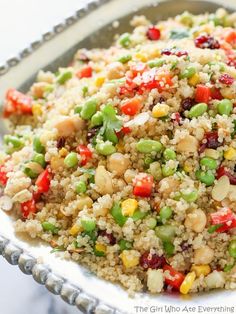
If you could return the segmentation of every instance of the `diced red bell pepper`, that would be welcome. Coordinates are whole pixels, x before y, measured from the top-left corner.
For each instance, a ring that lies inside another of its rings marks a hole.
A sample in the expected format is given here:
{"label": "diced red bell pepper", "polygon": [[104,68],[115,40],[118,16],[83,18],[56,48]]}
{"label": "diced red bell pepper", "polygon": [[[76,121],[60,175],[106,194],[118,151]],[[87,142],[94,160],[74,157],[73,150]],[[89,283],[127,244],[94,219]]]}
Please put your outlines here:
{"label": "diced red bell pepper", "polygon": [[125,135],[130,133],[131,131],[132,130],[128,127],[127,126],[123,126],[120,131],[117,131],[116,134],[118,137],[121,137]]}
{"label": "diced red bell pepper", "polygon": [[89,66],[85,66],[87,67],[84,67],[78,71],[76,75],[79,79],[92,77],[92,68]]}
{"label": "diced red bell pepper", "polygon": [[35,200],[33,199],[30,200],[26,202],[22,203],[21,204],[21,209],[22,215],[24,218],[28,218],[29,214],[31,213],[35,213],[37,209],[36,208]]}
{"label": "diced red bell pepper", "polygon": [[9,89],[6,94],[6,102],[4,106],[4,117],[8,117],[13,114],[19,114],[17,115],[24,114],[32,114],[32,98],[20,92],[15,89]]}
{"label": "diced red bell pepper", "polygon": [[80,154],[80,155],[82,158],[81,165],[83,166],[87,164],[88,160],[92,158],[92,153],[86,145],[78,145],[77,149],[76,149]]}
{"label": "diced red bell pepper", "polygon": [[180,287],[185,277],[182,273],[175,270],[175,269],[168,265],[165,265],[163,268],[163,272],[167,271],[170,273],[167,275],[165,275],[165,282],[166,284],[171,286],[179,290]]}
{"label": "diced red bell pepper", "polygon": [[134,78],[135,77],[139,74],[140,74],[144,73],[147,69],[147,65],[144,63],[140,62],[138,63],[137,63],[133,65],[131,65],[130,69],[132,73],[132,77]]}
{"label": "diced red bell pepper", "polygon": [[230,184],[235,185],[236,185],[236,176],[231,173],[226,167],[222,166],[220,166],[217,170],[217,177],[216,175],[217,179],[218,179],[223,176],[224,176],[224,175],[228,177],[230,181]]}
{"label": "diced red bell pepper", "polygon": [[222,100],[223,98],[222,93],[221,95],[220,89],[216,88],[217,87],[212,87],[211,90],[211,98],[213,99]]}
{"label": "diced red bell pepper", "polygon": [[7,173],[4,169],[4,167],[2,164],[0,167],[0,184],[4,186],[5,186],[8,180]]}
{"label": "diced red bell pepper", "polygon": [[232,47],[236,47],[236,30],[232,30],[234,29],[227,31],[225,35],[224,36],[225,41],[231,45]]}
{"label": "diced red bell pepper", "polygon": [[224,208],[214,213],[212,213],[210,214],[211,220],[212,225],[221,225],[220,227],[216,229],[216,232],[220,233],[225,232],[231,229],[236,227],[236,215],[228,208]]}
{"label": "diced red bell pepper", "polygon": [[202,85],[197,85],[196,91],[195,94],[195,101],[199,103],[203,102],[204,103],[208,104],[210,100],[211,96],[211,89],[209,87]]}
{"label": "diced red bell pepper", "polygon": [[140,111],[141,107],[141,103],[139,99],[135,98],[130,100],[125,102],[125,103],[121,105],[121,109],[122,113],[130,116],[134,116],[135,115]]}
{"label": "diced red bell pepper", "polygon": [[133,193],[135,196],[146,197],[150,197],[152,192],[153,184],[153,176],[146,173],[139,173],[139,174],[135,176],[133,184]]}
{"label": "diced red bell pepper", "polygon": [[46,193],[48,192],[50,188],[51,174],[50,174],[48,169],[45,169],[38,177],[35,183],[38,189],[37,190],[38,193]]}
{"label": "diced red bell pepper", "polygon": [[145,90],[151,90],[157,88],[159,92],[161,92],[169,87],[173,86],[173,83],[172,78],[170,74],[165,72],[159,73],[155,73],[152,68],[152,70],[148,71],[143,73],[142,77],[143,81],[140,86],[140,89]]}

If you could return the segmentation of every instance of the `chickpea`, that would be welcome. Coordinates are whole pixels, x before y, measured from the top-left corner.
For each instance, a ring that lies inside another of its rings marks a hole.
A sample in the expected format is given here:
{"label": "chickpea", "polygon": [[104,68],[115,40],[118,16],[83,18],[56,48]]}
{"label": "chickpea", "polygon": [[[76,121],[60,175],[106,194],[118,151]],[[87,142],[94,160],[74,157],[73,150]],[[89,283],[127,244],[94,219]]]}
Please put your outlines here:
{"label": "chickpea", "polygon": [[61,136],[67,137],[74,133],[76,131],[82,130],[84,128],[85,124],[85,122],[79,117],[66,117],[56,122],[57,123],[53,126],[58,130],[58,134]]}
{"label": "chickpea", "polygon": [[34,83],[32,87],[31,88],[31,92],[34,97],[39,98],[43,98],[44,93],[45,89],[46,88],[48,84],[44,82],[37,82],[39,83]]}
{"label": "chickpea", "polygon": [[178,180],[172,177],[165,177],[167,178],[163,178],[159,183],[159,187],[158,191],[162,194],[163,198],[167,198],[170,194],[172,192],[174,192],[178,190],[180,183]]}
{"label": "chickpea", "polygon": [[198,146],[198,141],[195,137],[191,135],[188,135],[181,139],[177,145],[177,151],[180,152],[189,153],[193,153],[197,152]]}
{"label": "chickpea", "polygon": [[195,250],[194,255],[194,264],[200,265],[203,264],[210,264],[212,261],[214,257],[214,251],[209,246],[205,245],[200,248]]}
{"label": "chickpea", "polygon": [[103,195],[110,194],[114,193],[113,192],[113,187],[112,180],[110,172],[107,171],[104,166],[98,166],[96,170],[95,177],[95,184],[97,187],[98,192]]}
{"label": "chickpea", "polygon": [[110,63],[107,67],[107,76],[109,80],[118,79],[124,76],[124,65],[122,63],[118,62],[112,62],[114,63]]}
{"label": "chickpea", "polygon": [[207,219],[205,214],[203,210],[199,209],[196,209],[187,215],[187,217],[185,220],[185,227],[192,230],[197,233],[199,233],[203,231],[206,225]]}
{"label": "chickpea", "polygon": [[107,166],[107,167],[110,172],[114,172],[117,176],[122,176],[127,169],[129,165],[129,161],[128,158],[124,157],[124,155],[120,153],[114,153],[108,157]]}
{"label": "chickpea", "polygon": [[124,178],[126,182],[126,183],[130,184],[128,183],[132,183],[133,180],[137,173],[133,170],[131,169],[127,169],[124,174]]}

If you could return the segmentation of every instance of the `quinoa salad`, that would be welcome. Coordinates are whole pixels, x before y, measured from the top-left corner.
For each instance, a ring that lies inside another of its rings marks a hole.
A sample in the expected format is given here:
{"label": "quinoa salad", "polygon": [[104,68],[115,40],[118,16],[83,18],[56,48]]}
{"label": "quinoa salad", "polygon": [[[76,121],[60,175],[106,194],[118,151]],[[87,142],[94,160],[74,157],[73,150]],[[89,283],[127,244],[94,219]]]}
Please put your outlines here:
{"label": "quinoa salad", "polygon": [[11,87],[7,92],[3,107],[3,115],[10,123],[12,132],[4,136],[0,159],[1,209],[16,217],[15,230],[18,234],[26,233],[33,238],[39,238],[49,243],[52,254],[75,261],[86,266],[100,277],[122,285],[131,293],[144,290],[155,293],[178,291],[182,294],[186,294],[219,288],[236,289],[236,13],[229,14],[222,8],[213,14],[193,15],[187,12],[173,18],[153,24],[143,16],[135,16],[132,20],[133,32],[116,35],[115,42],[107,49],[79,50],[68,67],[58,69],[56,73],[40,71],[35,82],[26,94]]}

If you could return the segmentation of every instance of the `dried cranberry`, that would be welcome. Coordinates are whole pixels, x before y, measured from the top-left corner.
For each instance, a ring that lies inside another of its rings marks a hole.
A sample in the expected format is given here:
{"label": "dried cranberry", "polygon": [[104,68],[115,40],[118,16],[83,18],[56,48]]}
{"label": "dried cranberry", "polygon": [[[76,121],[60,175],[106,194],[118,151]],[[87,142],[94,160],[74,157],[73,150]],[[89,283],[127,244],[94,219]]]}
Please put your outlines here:
{"label": "dried cranberry", "polygon": [[89,129],[87,135],[87,141],[89,142],[93,139],[96,134],[98,130],[98,128],[96,127]]}
{"label": "dried cranberry", "polygon": [[103,236],[101,237],[107,238],[108,241],[110,245],[115,245],[116,243],[116,239],[112,233],[105,232],[107,231],[105,230],[100,230],[99,232],[99,236]]}
{"label": "dried cranberry", "polygon": [[224,74],[222,74],[219,78],[219,82],[226,85],[232,85],[234,82],[234,78],[230,75],[226,73]]}
{"label": "dried cranberry", "polygon": [[186,51],[179,50],[167,48],[166,48],[162,50],[161,53],[163,55],[174,55],[178,57],[187,56],[188,56],[188,52]]}
{"label": "dried cranberry", "polygon": [[181,107],[184,111],[186,110],[190,110],[193,106],[195,103],[194,99],[190,98],[185,98],[187,99],[183,99],[181,103]]}
{"label": "dried cranberry", "polygon": [[220,47],[220,43],[214,37],[207,35],[201,35],[196,38],[194,42],[195,42],[195,46],[202,49],[207,49],[205,48],[212,49],[219,49]]}
{"label": "dried cranberry", "polygon": [[145,269],[151,268],[152,269],[157,269],[161,268],[166,264],[166,260],[165,260],[164,256],[159,256],[156,254],[152,254],[149,252],[145,252],[145,253],[141,255],[140,260],[140,266],[144,268]]}
{"label": "dried cranberry", "polygon": [[217,177],[216,175],[217,179],[218,179],[223,176],[224,176],[224,175],[228,177],[230,182],[232,185],[236,185],[236,176],[229,171],[226,167],[222,166],[220,166],[217,170]]}
{"label": "dried cranberry", "polygon": [[174,51],[176,52],[174,53],[177,57],[188,56],[188,52],[183,50],[184,51],[180,50],[176,50],[178,51]]}
{"label": "dried cranberry", "polygon": [[223,98],[223,97],[219,89],[213,86],[211,89],[211,98],[213,99],[222,100]]}
{"label": "dried cranberry", "polygon": [[66,141],[64,137],[60,137],[57,141],[57,148],[60,149],[65,146],[65,143]]}
{"label": "dried cranberry", "polygon": [[148,29],[147,33],[146,34],[149,40],[159,40],[161,35],[161,33],[159,29],[153,26],[150,26]]}
{"label": "dried cranberry", "polygon": [[207,139],[206,146],[208,148],[210,148],[215,149],[222,145],[223,144],[218,141],[218,133],[217,131],[213,131],[211,132],[207,132],[205,135],[206,141]]}

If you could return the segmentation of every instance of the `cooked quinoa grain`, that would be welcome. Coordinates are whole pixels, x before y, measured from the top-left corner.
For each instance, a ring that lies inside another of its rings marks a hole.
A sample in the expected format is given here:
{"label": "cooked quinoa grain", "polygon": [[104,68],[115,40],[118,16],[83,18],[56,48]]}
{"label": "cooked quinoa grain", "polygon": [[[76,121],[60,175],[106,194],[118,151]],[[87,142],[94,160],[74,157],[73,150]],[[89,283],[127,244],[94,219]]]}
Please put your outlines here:
{"label": "cooked quinoa grain", "polygon": [[33,238],[41,238],[62,255],[86,266],[100,277],[122,284],[130,293],[147,288],[150,293],[159,293],[171,287],[183,294],[218,288],[234,289],[236,285],[235,269],[236,243],[236,58],[235,48],[236,28],[235,15],[220,9],[215,14],[194,16],[188,12],[153,25],[144,17],[135,17],[131,24],[135,27],[132,33],[121,34],[109,49],[78,50],[70,67],[58,69],[57,73],[40,71],[36,81],[26,95],[12,88],[7,91],[3,115],[14,125],[12,134],[4,136],[4,147],[0,154],[0,184],[3,191],[0,204],[2,210],[14,212],[18,219],[15,223],[16,232],[29,234]]}

